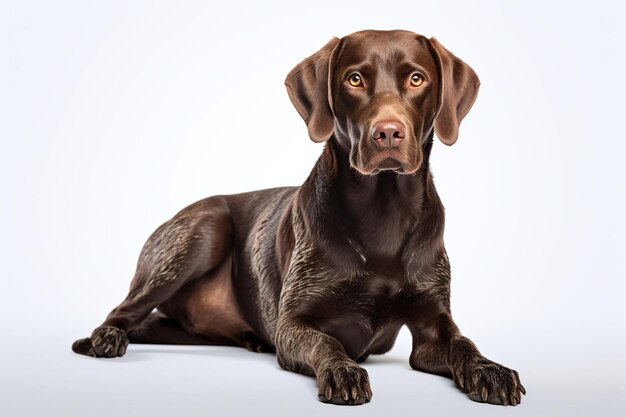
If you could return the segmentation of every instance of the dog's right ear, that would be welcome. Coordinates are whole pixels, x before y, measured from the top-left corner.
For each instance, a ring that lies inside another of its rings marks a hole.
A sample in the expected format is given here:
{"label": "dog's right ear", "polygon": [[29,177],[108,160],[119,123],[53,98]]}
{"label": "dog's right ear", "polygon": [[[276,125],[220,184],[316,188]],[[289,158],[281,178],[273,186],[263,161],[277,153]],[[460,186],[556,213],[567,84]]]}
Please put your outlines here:
{"label": "dog's right ear", "polygon": [[334,115],[332,109],[332,94],[331,89],[334,64],[339,50],[340,39],[334,37],[320,50],[303,61],[290,71],[285,81],[290,100],[307,125],[309,136],[315,142],[322,142],[327,140],[332,136],[335,126]]}

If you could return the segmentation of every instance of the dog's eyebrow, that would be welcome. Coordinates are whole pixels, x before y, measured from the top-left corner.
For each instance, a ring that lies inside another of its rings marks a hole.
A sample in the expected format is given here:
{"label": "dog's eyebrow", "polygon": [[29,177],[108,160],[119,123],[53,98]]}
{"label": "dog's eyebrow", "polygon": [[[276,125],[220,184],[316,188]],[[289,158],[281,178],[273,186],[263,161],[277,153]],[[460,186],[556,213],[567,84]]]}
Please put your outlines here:
{"label": "dog's eyebrow", "polygon": [[346,77],[353,72],[358,72],[365,76],[370,75],[376,71],[376,67],[364,61],[363,62],[357,63],[352,64],[344,69],[341,74],[341,79]]}
{"label": "dog's eyebrow", "polygon": [[411,60],[412,61],[406,61],[396,66],[396,73],[403,75],[408,75],[408,74],[416,71],[422,74],[423,76],[428,77],[430,73],[428,71],[425,67]]}

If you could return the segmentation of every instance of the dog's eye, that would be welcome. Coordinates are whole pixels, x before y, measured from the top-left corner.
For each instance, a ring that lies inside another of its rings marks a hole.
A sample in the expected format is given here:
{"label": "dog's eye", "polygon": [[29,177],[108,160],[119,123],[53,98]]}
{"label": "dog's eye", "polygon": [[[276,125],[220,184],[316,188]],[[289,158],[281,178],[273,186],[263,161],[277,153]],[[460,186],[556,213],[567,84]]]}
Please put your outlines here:
{"label": "dog's eye", "polygon": [[356,73],[352,73],[348,78],[348,80],[349,84],[353,87],[358,87],[362,86],[362,78],[360,74]]}
{"label": "dog's eye", "polygon": [[411,77],[410,82],[413,87],[418,87],[422,85],[424,81],[424,79],[422,75],[418,73],[414,73]]}

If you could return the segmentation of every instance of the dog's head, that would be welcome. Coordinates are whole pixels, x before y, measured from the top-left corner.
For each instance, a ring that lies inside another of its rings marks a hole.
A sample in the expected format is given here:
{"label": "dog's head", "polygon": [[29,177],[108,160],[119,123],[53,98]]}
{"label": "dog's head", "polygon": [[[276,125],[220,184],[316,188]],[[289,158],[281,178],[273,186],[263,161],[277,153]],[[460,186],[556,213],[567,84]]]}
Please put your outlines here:
{"label": "dog's head", "polygon": [[311,139],[316,142],[326,141],[334,135],[340,145],[349,152],[350,165],[362,174],[375,174],[382,171],[392,171],[402,174],[413,174],[420,168],[423,160],[422,147],[433,129],[443,144],[452,145],[457,141],[459,125],[474,103],[480,83],[476,73],[466,64],[441,45],[437,40],[406,31],[364,31],[352,34],[341,39],[334,38],[320,50],[297,65],[288,75],[285,82],[291,101],[306,123]]}

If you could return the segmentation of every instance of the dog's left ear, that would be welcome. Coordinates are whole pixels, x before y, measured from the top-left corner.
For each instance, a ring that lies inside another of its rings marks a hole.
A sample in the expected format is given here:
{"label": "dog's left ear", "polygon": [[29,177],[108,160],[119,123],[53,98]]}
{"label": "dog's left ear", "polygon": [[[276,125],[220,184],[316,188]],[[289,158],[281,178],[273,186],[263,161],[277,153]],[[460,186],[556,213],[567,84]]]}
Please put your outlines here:
{"label": "dog's left ear", "polygon": [[450,146],[457,141],[460,122],[468,113],[476,99],[480,84],[479,79],[474,70],[444,47],[434,38],[430,38],[429,43],[432,53],[438,68],[440,80],[437,112],[435,118],[435,133],[443,143]]}
{"label": "dog's left ear", "polygon": [[340,43],[339,38],[333,38],[320,50],[303,61],[290,71],[285,81],[290,100],[307,125],[309,136],[315,142],[322,142],[328,140],[334,132],[335,124],[331,101],[332,99],[331,90],[333,70]]}

